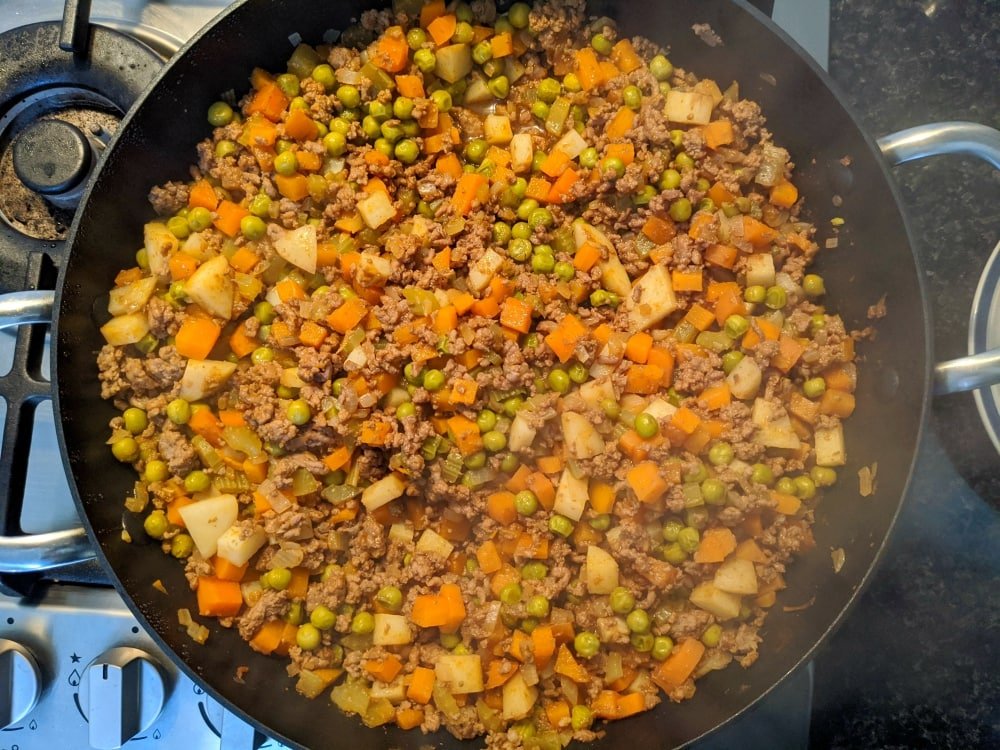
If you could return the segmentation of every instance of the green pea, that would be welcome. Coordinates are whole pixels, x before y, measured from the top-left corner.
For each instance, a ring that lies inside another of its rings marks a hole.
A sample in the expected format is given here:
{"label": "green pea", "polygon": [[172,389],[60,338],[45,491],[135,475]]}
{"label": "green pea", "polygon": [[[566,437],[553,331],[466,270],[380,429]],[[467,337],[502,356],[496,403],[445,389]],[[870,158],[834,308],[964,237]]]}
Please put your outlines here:
{"label": "green pea", "polygon": [[[528,198],[530,199],[524,199],[518,207],[516,212],[519,219],[527,223],[531,215],[539,206],[538,201]],[[528,229],[531,230],[531,226],[529,222]]]}
{"label": "green pea", "polygon": [[143,432],[148,425],[148,419],[145,411],[136,407],[130,407],[123,412],[123,419],[125,427],[128,431],[134,434],[139,434]]}
{"label": "green pea", "polygon": [[329,630],[333,628],[336,622],[336,614],[324,605],[319,605],[311,612],[309,617],[311,625],[320,630]]}
{"label": "green pea", "polygon": [[347,144],[345,135],[336,130],[332,130],[323,137],[322,142],[327,154],[333,157],[338,157],[345,153]]}
{"label": "green pea", "polygon": [[524,400],[519,397],[515,396],[505,400],[503,403],[503,410],[506,415],[511,418],[515,417],[524,405]]}
{"label": "green pea", "polygon": [[452,42],[458,44],[469,44],[474,38],[474,31],[471,25],[467,22],[463,21],[459,21],[456,26],[455,30],[452,37]]}
{"label": "green pea", "polygon": [[305,400],[298,399],[291,402],[288,406],[286,411],[286,415],[290,422],[297,426],[305,425],[312,417],[311,409],[309,405]]}
{"label": "green pea", "polygon": [[826,316],[822,313],[814,313],[811,318],[810,323],[810,332],[814,335],[820,330],[826,327]]}
{"label": "green pea", "polygon": [[713,648],[719,645],[722,633],[722,627],[717,623],[713,623],[702,633],[701,640],[706,647]]}
{"label": "green pea", "polygon": [[194,550],[194,543],[193,539],[190,535],[181,533],[175,536],[171,542],[171,555],[177,559],[184,559],[190,557]]}
{"label": "green pea", "polygon": [[489,41],[485,40],[477,44],[476,44],[472,51],[472,56],[473,60],[476,64],[483,65],[492,58],[492,47]]}
{"label": "green pea", "polygon": [[404,134],[401,125],[395,121],[388,121],[380,124],[380,132],[383,138],[393,145],[402,138]]}
{"label": "green pea", "polygon": [[284,176],[290,176],[295,174],[298,169],[298,161],[293,151],[286,151],[277,155],[274,160],[274,168],[277,173]]}
{"label": "green pea", "polygon": [[774,480],[773,472],[766,464],[760,463],[752,465],[751,476],[751,481],[758,484],[770,485]]}
{"label": "green pea", "polygon": [[551,254],[543,253],[537,253],[532,256],[531,261],[532,270],[538,273],[550,273],[554,270],[555,264],[555,259]]}
{"label": "green pea", "polygon": [[593,147],[588,147],[581,152],[579,156],[579,162],[582,167],[590,169],[596,167],[599,157],[597,149]]}
{"label": "green pea", "polygon": [[679,188],[681,181],[681,175],[676,169],[668,168],[662,173],[658,184],[661,190],[671,190]]}
{"label": "green pea", "polygon": [[597,655],[600,650],[601,644],[600,640],[596,634],[588,631],[582,631],[575,636],[573,645],[575,653],[580,657],[586,659],[590,659]]}
{"label": "green pea", "polygon": [[378,139],[381,135],[381,126],[378,120],[373,115],[366,115],[362,122],[362,131],[368,139]]}
{"label": "green pea", "polygon": [[653,415],[643,412],[636,416],[634,424],[634,428],[641,438],[648,439],[654,437],[659,433],[659,425],[658,421]]}
{"label": "green pea", "polygon": [[384,608],[392,612],[397,612],[402,608],[403,600],[403,595],[401,591],[397,586],[389,585],[381,588],[376,595],[376,602]]}
{"label": "green pea", "polygon": [[568,73],[563,77],[562,86],[567,92],[574,93],[580,91],[582,87],[577,75],[573,73]]}
{"label": "green pea", "polygon": [[776,492],[792,495],[796,494],[796,487],[793,479],[789,477],[781,477],[775,485]]}
{"label": "green pea", "polygon": [[161,539],[167,531],[169,527],[169,523],[163,510],[153,510],[144,520],[144,530],[149,537],[156,539]]}
{"label": "green pea", "polygon": [[355,86],[345,84],[338,87],[335,93],[337,98],[345,108],[352,109],[358,107],[361,102],[361,97],[360,92]]}
{"label": "green pea", "polygon": [[190,405],[186,400],[178,398],[168,403],[166,410],[167,417],[172,422],[179,425],[186,424],[190,418],[191,414]]}
{"label": "green pea", "polygon": [[719,505],[724,504],[726,493],[726,487],[724,483],[718,479],[711,477],[706,479],[701,483],[700,488],[703,500],[708,504],[713,505]]}
{"label": "green pea", "polygon": [[416,51],[422,48],[427,42],[427,36],[424,30],[419,27],[414,27],[409,30],[406,35],[406,40],[408,45],[412,50]]}
{"label": "green pea", "polygon": [[687,559],[687,554],[677,541],[664,546],[661,551],[661,555],[664,560],[673,565],[679,565]]}
{"label": "green pea", "polygon": [[684,552],[691,555],[697,548],[700,542],[700,534],[697,529],[687,526],[678,533],[677,543]]}
{"label": "green pea", "polygon": [[668,213],[673,220],[679,222],[687,221],[692,216],[692,206],[690,200],[685,197],[681,197],[671,203]]}
{"label": "green pea", "polygon": [[577,704],[572,707],[571,714],[571,728],[575,731],[580,731],[589,728],[593,721],[593,713],[591,709],[585,705],[581,704]]}
{"label": "green pea", "polygon": [[617,178],[623,177],[625,172],[625,164],[619,157],[606,157],[601,163],[601,173],[606,179],[609,174]]}
{"label": "green pea", "polygon": [[536,119],[544,121],[548,118],[550,110],[550,106],[541,100],[537,100],[532,103],[530,109],[531,113]]}
{"label": "green pea", "polygon": [[744,292],[744,299],[748,302],[757,304],[764,302],[766,298],[767,291],[765,287],[761,285],[753,285],[746,288]]}
{"label": "green pea", "polygon": [[530,14],[530,7],[527,3],[521,2],[517,2],[512,5],[508,11],[507,17],[512,27],[519,29],[527,28],[529,24]]}
{"label": "green pea", "polygon": [[652,58],[649,64],[650,73],[659,81],[665,81],[670,78],[673,72],[673,67],[669,60],[663,55],[657,55]]}
{"label": "green pea", "polygon": [[520,460],[514,453],[506,453],[501,461],[500,468],[503,473],[512,474],[517,470],[520,465]]}
{"label": "green pea", "polygon": [[532,617],[541,619],[548,616],[550,608],[549,600],[545,597],[540,595],[530,597],[526,604],[526,612]]}
{"label": "green pea", "polygon": [[464,155],[466,160],[474,164],[481,163],[488,149],[488,145],[484,139],[473,139],[465,146]]}
{"label": "green pea", "polygon": [[204,230],[211,226],[213,219],[212,212],[203,206],[199,206],[191,209],[188,214],[187,219],[189,227],[192,231],[199,232]]}
{"label": "green pea", "polygon": [[811,399],[815,399],[820,397],[826,392],[826,380],[822,377],[818,376],[807,380],[803,383],[803,392],[805,396]]}
{"label": "green pea", "polygon": [[293,601],[289,607],[285,615],[285,621],[291,625],[297,626],[303,623],[304,619],[304,608],[301,601]]}
{"label": "green pea", "polygon": [[632,200],[633,204],[637,206],[644,206],[649,204],[658,193],[658,191],[652,185],[643,185],[638,192],[633,195]]}
{"label": "green pea", "polygon": [[192,493],[205,491],[209,489],[211,485],[211,480],[207,473],[201,470],[192,470],[184,479],[184,487],[187,492]]}
{"label": "green pea", "polygon": [[554,223],[554,219],[551,213],[548,209],[539,207],[531,211],[527,220],[529,227],[533,230],[542,227],[550,227]]}
{"label": "green pea", "polygon": [[416,51],[413,56],[414,62],[418,69],[425,73],[429,73],[433,72],[436,66],[436,55],[432,50],[424,48]]}
{"label": "green pea", "polygon": [[351,632],[358,634],[371,634],[374,630],[374,617],[370,612],[362,611],[355,614],[351,623]]}
{"label": "green pea", "polygon": [[394,147],[393,142],[386,138],[378,138],[373,145],[374,145],[374,149],[388,158],[392,158],[394,155]]}
{"label": "green pea", "polygon": [[711,446],[708,456],[710,463],[716,466],[723,466],[727,465],[733,461],[735,456],[733,447],[728,442],[718,441]]}
{"label": "green pea", "polygon": [[485,433],[493,430],[497,423],[498,418],[496,413],[489,409],[484,409],[478,413],[476,420],[477,425],[481,433]]}
{"label": "green pea", "polygon": [[722,357],[722,363],[723,371],[727,374],[731,373],[744,358],[744,354],[739,351],[727,351]]}
{"label": "green pea", "polygon": [[207,117],[210,124],[214,127],[223,127],[231,123],[234,118],[234,112],[232,108],[228,103],[222,101],[218,101],[209,106],[207,113]]}
{"label": "green pea", "polygon": [[663,661],[669,656],[673,649],[674,645],[672,639],[667,636],[658,636],[654,638],[652,648],[650,653],[653,659],[657,661]]}
{"label": "green pea", "polygon": [[470,469],[476,469],[481,468],[487,464],[487,456],[485,451],[476,451],[478,452],[468,455],[464,460],[464,465]]}
{"label": "green pea", "polygon": [[125,462],[130,462],[139,457],[139,447],[137,441],[131,437],[126,437],[118,440],[112,444],[111,449],[113,454],[118,461]]}
{"label": "green pea", "polygon": [[601,401],[599,405],[603,413],[608,417],[612,419],[617,419],[621,412],[621,409],[619,403],[613,399],[608,398]]}
{"label": "green pea", "polygon": [[802,287],[807,297],[819,297],[826,293],[824,281],[822,277],[816,274],[808,274],[803,279]]}
{"label": "green pea", "polygon": [[688,170],[693,169],[694,165],[693,158],[683,152],[676,155],[673,163],[682,170]]}
{"label": "green pea", "polygon": [[608,292],[602,289],[598,289],[591,293],[589,299],[592,306],[596,307],[608,304],[609,298]]}
{"label": "green pea", "polygon": [[310,622],[300,625],[296,633],[296,642],[299,647],[307,652],[318,648],[321,643],[321,633],[319,628]]}
{"label": "green pea", "polygon": [[630,631],[634,633],[644,633],[649,631],[651,623],[647,612],[642,609],[634,609],[626,616],[626,623]]}
{"label": "green pea", "polygon": [[504,449],[507,444],[507,438],[502,432],[495,430],[491,430],[482,435],[483,446],[488,451],[492,453],[496,453]]}
{"label": "green pea", "polygon": [[505,604],[512,606],[518,604],[522,597],[522,587],[516,582],[505,585],[501,590],[500,595],[500,601]]}
{"label": "green pea", "polygon": [[396,144],[394,152],[396,158],[401,162],[407,164],[411,164],[415,162],[419,156],[420,150],[416,141],[407,138]]}
{"label": "green pea", "polygon": [[406,419],[406,418],[415,416],[417,412],[416,406],[412,402],[408,401],[397,406],[395,414],[397,419],[401,421]]}
{"label": "green pea", "polygon": [[429,369],[424,373],[423,382],[423,386],[427,391],[435,392],[441,389],[445,384],[446,377],[442,371],[435,369]]}
{"label": "green pea", "polygon": [[[277,76],[276,81],[279,88],[287,97],[294,98],[300,94],[300,87],[299,78],[294,74],[288,73]],[[331,68],[330,73],[334,73]]]}
{"label": "green pea", "polygon": [[609,605],[614,613],[622,615],[627,615],[635,608],[635,597],[627,588],[620,586],[613,589],[609,596]]}
{"label": "green pea", "polygon": [[219,141],[216,143],[214,152],[217,158],[223,158],[235,155],[239,150],[239,147],[237,143],[231,140],[224,139]]}
{"label": "green pea", "polygon": [[542,562],[532,561],[525,564],[521,570],[521,575],[524,580],[542,580],[546,577],[548,572],[547,567]]}
{"label": "green pea", "polygon": [[749,320],[745,316],[737,314],[732,314],[727,317],[724,324],[724,331],[730,338],[735,339],[741,338],[749,330],[750,326]]}
{"label": "green pea", "polygon": [[610,40],[609,40],[602,34],[597,34],[592,37],[591,45],[595,51],[602,55],[610,55],[613,46]]}
{"label": "green pea", "polygon": [[548,372],[547,383],[551,389],[559,393],[564,393],[568,392],[571,386],[571,382],[567,373],[563,370],[556,368]]}
{"label": "green pea", "polygon": [[566,261],[556,261],[554,268],[554,273],[560,280],[567,281],[572,280],[575,276],[576,271],[572,264]]}
{"label": "green pea", "polygon": [[536,150],[533,154],[531,170],[534,172],[540,171],[542,165],[547,158],[547,154],[540,150]]}
{"label": "green pea", "polygon": [[529,239],[532,234],[532,230],[529,224],[525,221],[517,221],[512,228],[512,236],[516,239]]}
{"label": "green pea", "polygon": [[164,481],[169,475],[169,470],[167,464],[161,460],[153,460],[147,462],[144,473],[145,479],[150,482],[155,482]]}
{"label": "green pea", "polygon": [[253,241],[260,240],[266,233],[266,224],[263,219],[253,215],[247,215],[242,218],[240,224],[241,232],[246,239]]}
{"label": "green pea", "polygon": [[572,533],[574,529],[574,523],[568,518],[559,514],[553,514],[550,518],[548,527],[550,531],[563,537],[569,537]]}
{"label": "green pea", "polygon": [[518,514],[526,516],[530,516],[537,512],[539,505],[537,497],[533,491],[525,489],[519,492],[515,495],[515,508]]}
{"label": "green pea", "polygon": [[589,525],[594,529],[598,531],[607,531],[611,525],[611,518],[610,514],[599,514],[590,520]]}
{"label": "green pea", "polygon": [[662,528],[661,533],[664,541],[672,543],[676,541],[680,532],[683,528],[683,525],[674,519],[665,523]]}
{"label": "green pea", "polygon": [[638,86],[630,85],[624,89],[622,93],[624,104],[631,109],[636,110],[640,109],[642,98],[642,93]]}
{"label": "green pea", "polygon": [[392,106],[394,116],[402,120],[411,119],[414,107],[414,101],[408,97],[404,97],[400,96],[395,99]]}
{"label": "green pea", "polygon": [[191,229],[186,217],[178,215],[170,218],[167,222],[167,228],[173,235],[179,239],[186,239],[190,234]]}
{"label": "green pea", "polygon": [[810,475],[817,487],[824,487],[831,486],[837,482],[837,474],[835,470],[828,467],[814,466],[810,471]]}
{"label": "green pea", "polygon": [[273,350],[268,347],[259,347],[251,353],[251,361],[255,364],[261,364],[265,362],[269,362],[273,360],[274,356]]}
{"label": "green pea", "polygon": [[767,289],[765,299],[765,305],[769,308],[775,310],[783,308],[787,303],[787,294],[784,288],[777,286],[772,286]]}
{"label": "green pea", "polygon": [[506,222],[499,221],[494,224],[492,232],[492,237],[495,244],[503,246],[507,246],[512,238],[512,233],[511,228]]}
{"label": "green pea", "polygon": [[810,476],[806,475],[800,475],[794,479],[795,495],[804,500],[811,499],[815,497],[817,489],[816,484]]}

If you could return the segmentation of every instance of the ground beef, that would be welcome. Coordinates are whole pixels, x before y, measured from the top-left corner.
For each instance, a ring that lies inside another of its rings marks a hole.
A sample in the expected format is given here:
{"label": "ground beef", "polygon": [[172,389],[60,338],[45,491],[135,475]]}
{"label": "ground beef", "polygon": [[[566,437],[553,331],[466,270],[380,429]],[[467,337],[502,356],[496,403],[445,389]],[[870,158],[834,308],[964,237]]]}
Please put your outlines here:
{"label": "ground beef", "polygon": [[282,617],[287,611],[290,603],[290,599],[286,591],[278,591],[271,589],[265,589],[258,600],[237,619],[240,635],[246,640],[250,640],[264,623]]}
{"label": "ground beef", "polygon": [[187,184],[182,182],[171,181],[162,186],[156,186],[151,189],[148,197],[154,211],[161,216],[168,216],[176,213],[187,206],[189,201],[189,188]]}
{"label": "ground beef", "polygon": [[157,444],[158,452],[172,474],[179,476],[185,476],[196,468],[200,468],[200,462],[194,449],[185,434],[168,421],[164,421]]}

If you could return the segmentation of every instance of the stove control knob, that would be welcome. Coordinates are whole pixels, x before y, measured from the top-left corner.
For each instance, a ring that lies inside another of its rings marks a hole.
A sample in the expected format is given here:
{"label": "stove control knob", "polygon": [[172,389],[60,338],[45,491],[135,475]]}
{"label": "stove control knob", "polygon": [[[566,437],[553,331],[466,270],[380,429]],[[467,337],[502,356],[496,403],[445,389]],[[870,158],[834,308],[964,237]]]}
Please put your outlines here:
{"label": "stove control knob", "polygon": [[42,682],[40,670],[32,654],[21,644],[5,639],[0,639],[0,729],[7,728],[23,719],[34,707],[40,695]]}
{"label": "stove control knob", "polygon": [[133,737],[148,728],[160,713],[166,699],[166,684],[160,668],[148,653],[128,646],[110,649],[96,659],[87,667],[80,685],[80,702],[89,723],[89,744],[96,750],[117,750]]}

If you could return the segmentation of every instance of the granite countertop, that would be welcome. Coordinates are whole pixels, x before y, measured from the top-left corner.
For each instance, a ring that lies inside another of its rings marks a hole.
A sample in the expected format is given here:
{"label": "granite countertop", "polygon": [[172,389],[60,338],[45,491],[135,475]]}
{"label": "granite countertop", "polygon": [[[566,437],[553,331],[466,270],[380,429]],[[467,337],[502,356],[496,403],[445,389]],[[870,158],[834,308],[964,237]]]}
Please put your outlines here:
{"label": "granite countertop", "polygon": [[[909,493],[881,564],[849,617],[816,658],[811,744],[818,747],[996,747],[1000,745],[1000,599],[1000,461],[982,426],[970,393],[936,398]],[[863,124],[875,136],[937,120],[971,120],[1000,128],[1000,2],[991,0],[832,0],[829,70]],[[896,169],[932,302],[935,348],[938,360],[966,354],[968,317],[982,266],[1000,237],[1000,173],[968,157],[940,157]]]}

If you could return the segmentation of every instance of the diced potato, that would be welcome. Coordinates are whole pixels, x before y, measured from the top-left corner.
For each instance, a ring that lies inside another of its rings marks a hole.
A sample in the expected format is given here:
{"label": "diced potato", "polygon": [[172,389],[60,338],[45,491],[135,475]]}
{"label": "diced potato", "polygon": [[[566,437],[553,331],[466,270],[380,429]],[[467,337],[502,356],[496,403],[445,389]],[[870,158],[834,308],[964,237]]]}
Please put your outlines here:
{"label": "diced potato", "polygon": [[772,286],[775,282],[775,269],[773,257],[768,253],[755,253],[746,258],[746,277],[748,286],[758,285],[766,287]]}
{"label": "diced potato", "polygon": [[814,434],[816,463],[820,466],[831,467],[842,466],[846,464],[846,451],[842,425],[838,424],[834,427],[821,429],[817,429]]}
{"label": "diced potato", "polygon": [[495,275],[503,265],[504,257],[492,249],[487,249],[483,254],[469,269],[468,280],[470,291],[479,292],[486,288]]}
{"label": "diced potato", "polygon": [[483,78],[476,77],[470,81],[463,96],[463,101],[466,106],[473,104],[488,102],[495,99],[486,82]]}
{"label": "diced potato", "polygon": [[642,410],[646,413],[654,417],[659,421],[665,421],[671,419],[678,409],[674,405],[663,399],[655,399]]}
{"label": "diced potato", "polygon": [[713,107],[718,105],[723,100],[723,95],[718,85],[714,80],[705,78],[701,80],[692,87],[692,90],[710,97]]}
{"label": "diced potato", "polygon": [[237,497],[230,494],[225,494],[205,499],[183,506],[179,510],[182,519],[200,554],[207,560],[216,553],[218,541],[225,531],[230,528],[237,519],[239,508]]}
{"label": "diced potato", "polygon": [[583,221],[578,221],[573,223],[574,240],[577,250],[588,242],[595,244],[604,249],[609,250],[613,250],[613,245],[605,233],[593,226]]}
{"label": "diced potato", "polygon": [[395,708],[389,700],[372,696],[367,708],[361,718],[365,726],[372,728],[386,724],[394,720],[395,716]]}
{"label": "diced potato", "polygon": [[629,330],[633,332],[646,329],[658,323],[676,310],[678,306],[669,271],[664,266],[654,265],[640,278],[635,283],[630,293],[623,298],[623,306],[628,313]]}
{"label": "diced potato", "polygon": [[619,565],[613,556],[601,547],[591,543],[587,549],[587,555],[585,569],[585,580],[589,593],[601,595],[610,594],[619,584]]}
{"label": "diced potato", "polygon": [[530,170],[533,160],[533,144],[530,134],[526,133],[518,133],[512,137],[510,144],[511,160],[511,168],[517,173],[525,172]]}
{"label": "diced potato", "polygon": [[236,364],[228,361],[208,360],[188,360],[180,385],[180,397],[188,401],[198,401],[213,393],[228,381],[236,369]]}
{"label": "diced potato", "polygon": [[801,445],[801,441],[791,427],[786,428],[776,424],[770,424],[761,428],[754,438],[756,442],[767,447],[780,449],[797,450]]}
{"label": "diced potato", "polygon": [[235,293],[233,283],[230,277],[228,261],[224,255],[218,255],[199,266],[185,282],[185,289],[188,297],[212,315],[227,320],[231,318]]}
{"label": "diced potato", "polygon": [[100,328],[101,332],[107,343],[116,346],[121,346],[138,342],[149,332],[149,326],[145,313],[134,313],[133,314],[121,315],[113,318]]}
{"label": "diced potato", "polygon": [[180,248],[181,251],[195,258],[200,262],[204,262],[212,257],[216,254],[210,247],[207,237],[208,237],[208,232],[194,232],[189,235]]}
{"label": "diced potato", "polygon": [[381,226],[395,217],[396,211],[388,194],[381,190],[376,190],[363,199],[357,202],[357,208],[368,227],[375,229]]}
{"label": "diced potato", "polygon": [[109,295],[108,313],[116,316],[126,314],[136,313],[144,307],[156,288],[157,282],[156,277],[147,277],[127,285],[112,289]]}
{"label": "diced potato", "polygon": [[243,529],[240,525],[234,525],[224,531],[217,541],[217,555],[237,566],[244,565],[267,541],[267,535],[262,527],[254,527],[248,536],[244,536]]}
{"label": "diced potato", "polygon": [[331,691],[330,700],[341,710],[347,713],[365,714],[371,701],[369,690],[365,682],[359,679],[349,678],[344,682],[335,686]]}
{"label": "diced potato", "polygon": [[518,413],[512,421],[509,433],[508,442],[508,447],[511,452],[518,452],[527,449],[532,445],[537,431],[523,414]]}
{"label": "diced potato", "polygon": [[758,582],[754,565],[750,560],[732,557],[721,564],[717,570],[713,580],[714,586],[722,591],[734,594],[756,594],[758,590]]}
{"label": "diced potato", "polygon": [[466,44],[452,44],[436,50],[435,74],[443,80],[449,83],[454,83],[463,78],[472,70],[473,62],[470,45]]}
{"label": "diced potato", "polygon": [[382,613],[375,613],[374,618],[373,644],[377,646],[388,646],[409,644],[413,639],[413,634],[406,617],[402,615]]}
{"label": "diced potato", "polygon": [[296,229],[285,232],[274,241],[274,248],[278,255],[290,263],[310,273],[315,273],[317,265],[317,243],[316,228],[311,224],[306,224]]}
{"label": "diced potato", "polygon": [[454,549],[454,545],[449,541],[431,529],[427,528],[423,533],[415,546],[415,552],[421,553],[421,552],[444,558],[449,557]]}
{"label": "diced potato", "polygon": [[601,402],[605,400],[609,400],[617,401],[617,395],[612,380],[608,377],[604,377],[599,379],[590,380],[580,386],[578,393],[588,407],[598,411],[601,407]]}
{"label": "diced potato", "polygon": [[484,688],[483,675],[480,656],[476,654],[461,655],[453,654],[445,654],[438,657],[435,666],[435,672],[437,680],[446,685],[453,695],[481,692]]}
{"label": "diced potato", "polygon": [[560,138],[552,148],[552,152],[561,152],[571,159],[574,159],[587,148],[589,144],[584,139],[576,130],[571,128]]}
{"label": "diced potato", "polygon": [[667,92],[665,111],[666,118],[672,122],[690,125],[704,125],[709,123],[713,106],[712,96],[695,91],[685,92],[673,89]]}
{"label": "diced potato", "polygon": [[602,287],[614,293],[623,299],[631,294],[632,289],[630,277],[615,251],[611,250],[608,259],[600,264]]}
{"label": "diced potato", "polygon": [[605,445],[604,439],[596,429],[584,415],[570,411],[564,411],[561,416],[561,424],[563,436],[568,453],[572,457],[580,459],[591,458],[603,452]]}
{"label": "diced potato", "polygon": [[484,124],[484,134],[486,142],[493,145],[505,145],[511,141],[513,136],[509,116],[492,114],[486,117]]}
{"label": "diced potato", "polygon": [[539,692],[537,688],[527,684],[522,674],[518,672],[505,683],[502,690],[502,715],[504,720],[513,721],[522,719],[529,715],[538,699]]}
{"label": "diced potato", "polygon": [[718,589],[713,583],[705,582],[695,587],[690,596],[691,603],[713,614],[721,620],[733,619],[739,615],[741,604],[740,596]]}
{"label": "diced potato", "polygon": [[408,546],[413,542],[414,534],[414,529],[409,523],[395,523],[390,526],[388,534],[389,540],[395,542]]}
{"label": "diced potato", "polygon": [[565,468],[561,476],[554,501],[553,511],[577,522],[582,516],[589,498],[589,486],[586,477],[579,478],[575,477],[569,468]]}
{"label": "diced potato", "polygon": [[147,252],[148,261],[151,273],[157,276],[169,276],[169,258],[179,248],[179,241],[167,227],[165,223],[151,222],[144,225],[144,246]]}
{"label": "diced potato", "polygon": [[733,396],[741,400],[747,400],[756,396],[759,390],[762,380],[762,372],[759,366],[753,358],[746,355],[726,377],[726,381]]}
{"label": "diced potato", "polygon": [[280,378],[280,384],[289,388],[300,388],[304,386],[305,382],[301,380],[297,367],[290,367],[284,369]]}
{"label": "diced potato", "polygon": [[389,503],[402,495],[406,487],[406,483],[402,476],[394,472],[378,480],[364,489],[361,500],[366,509],[370,512]]}
{"label": "diced potato", "polygon": [[392,273],[392,262],[389,257],[370,251],[361,252],[356,269],[355,277],[359,285],[367,287],[375,287],[384,285]]}
{"label": "diced potato", "polygon": [[[403,677],[399,676],[390,683],[383,683],[376,680],[372,685],[369,692],[372,700],[386,700],[395,705],[401,703],[405,698],[406,687]],[[379,645],[377,639],[374,644]],[[376,622],[379,615],[376,615]]]}

